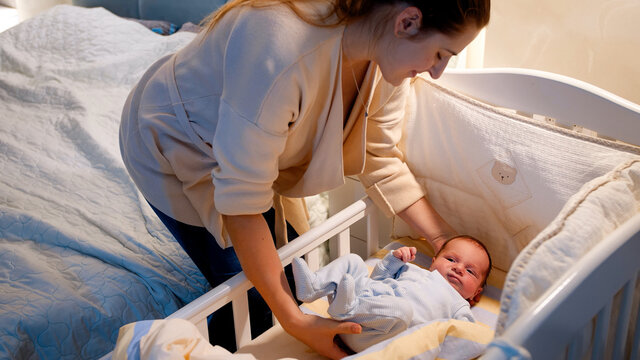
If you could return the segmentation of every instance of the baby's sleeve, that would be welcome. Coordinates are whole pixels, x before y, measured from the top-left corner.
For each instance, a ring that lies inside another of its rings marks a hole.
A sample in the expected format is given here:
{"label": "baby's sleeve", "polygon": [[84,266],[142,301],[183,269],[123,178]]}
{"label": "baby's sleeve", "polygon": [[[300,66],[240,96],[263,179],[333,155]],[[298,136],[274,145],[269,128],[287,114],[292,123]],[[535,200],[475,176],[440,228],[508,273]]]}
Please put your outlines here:
{"label": "baby's sleeve", "polygon": [[453,318],[459,320],[472,322],[476,322],[475,318],[468,304],[464,304],[454,313]]}
{"label": "baby's sleeve", "polygon": [[399,272],[400,272],[405,268],[406,264],[401,260],[395,257],[391,251],[380,261],[377,263],[371,273],[370,278],[374,280],[380,280],[388,278],[396,278]]}

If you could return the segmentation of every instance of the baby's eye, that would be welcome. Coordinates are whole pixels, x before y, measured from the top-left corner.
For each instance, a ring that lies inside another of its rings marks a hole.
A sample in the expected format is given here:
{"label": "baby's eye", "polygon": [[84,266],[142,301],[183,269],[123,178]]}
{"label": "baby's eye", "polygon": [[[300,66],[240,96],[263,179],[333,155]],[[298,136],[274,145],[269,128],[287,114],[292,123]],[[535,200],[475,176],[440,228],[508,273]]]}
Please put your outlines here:
{"label": "baby's eye", "polygon": [[467,272],[473,276],[476,277],[476,273],[472,270],[471,269],[467,269]]}
{"label": "baby's eye", "polygon": [[444,258],[450,262],[454,262],[454,259],[450,257],[446,257]]}
{"label": "baby's eye", "polygon": [[442,59],[441,53],[439,51],[437,54],[437,59],[440,60]]}

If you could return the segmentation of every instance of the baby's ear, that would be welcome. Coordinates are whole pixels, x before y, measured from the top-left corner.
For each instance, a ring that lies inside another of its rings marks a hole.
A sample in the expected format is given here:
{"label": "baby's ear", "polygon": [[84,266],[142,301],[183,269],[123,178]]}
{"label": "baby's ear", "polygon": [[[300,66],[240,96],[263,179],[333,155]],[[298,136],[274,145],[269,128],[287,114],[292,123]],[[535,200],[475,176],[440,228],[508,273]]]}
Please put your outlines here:
{"label": "baby's ear", "polygon": [[484,286],[478,288],[473,296],[468,299],[467,299],[472,307],[473,306],[479,302],[481,297],[484,290]]}

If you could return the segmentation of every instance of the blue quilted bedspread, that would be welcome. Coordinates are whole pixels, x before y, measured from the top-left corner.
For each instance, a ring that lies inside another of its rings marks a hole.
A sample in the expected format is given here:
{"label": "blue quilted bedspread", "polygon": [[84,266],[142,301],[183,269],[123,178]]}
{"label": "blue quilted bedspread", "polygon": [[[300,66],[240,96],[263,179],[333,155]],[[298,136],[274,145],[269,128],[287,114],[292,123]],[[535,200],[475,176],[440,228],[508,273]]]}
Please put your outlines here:
{"label": "blue quilted bedspread", "polygon": [[121,161],[118,146],[118,130],[121,109],[129,90],[147,67],[156,59],[185,45],[195,35],[190,32],[161,37],[136,23],[119,18],[105,10],[60,6],[0,34],[0,358],[37,359],[96,359],[113,349],[120,326],[137,320],[162,318],[207,291],[206,281],[155,216],[130,179]]}

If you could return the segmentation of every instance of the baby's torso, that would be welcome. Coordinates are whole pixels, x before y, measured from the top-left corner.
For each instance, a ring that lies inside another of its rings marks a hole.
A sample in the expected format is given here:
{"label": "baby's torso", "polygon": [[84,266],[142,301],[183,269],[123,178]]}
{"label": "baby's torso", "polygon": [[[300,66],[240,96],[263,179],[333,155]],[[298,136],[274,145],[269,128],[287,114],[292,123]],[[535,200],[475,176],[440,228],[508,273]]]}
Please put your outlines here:
{"label": "baby's torso", "polygon": [[407,268],[394,279],[385,279],[381,281],[372,281],[370,285],[371,293],[366,295],[378,295],[392,292],[394,296],[403,298],[412,304],[414,315],[411,326],[438,319],[449,319],[470,316],[471,312],[469,304],[437,271],[429,271],[412,264],[408,264]]}

